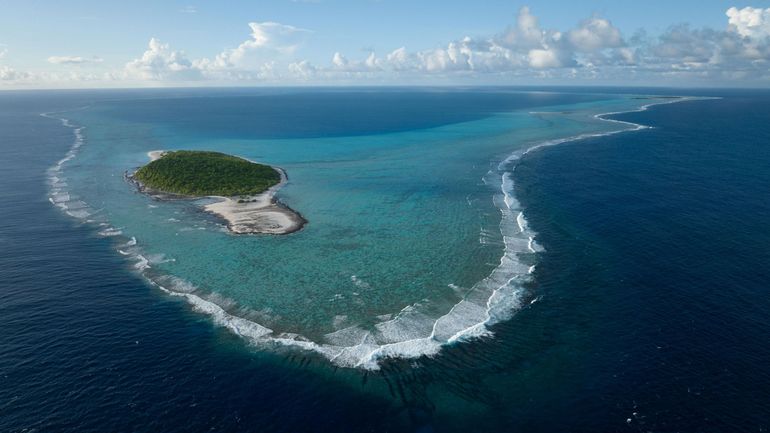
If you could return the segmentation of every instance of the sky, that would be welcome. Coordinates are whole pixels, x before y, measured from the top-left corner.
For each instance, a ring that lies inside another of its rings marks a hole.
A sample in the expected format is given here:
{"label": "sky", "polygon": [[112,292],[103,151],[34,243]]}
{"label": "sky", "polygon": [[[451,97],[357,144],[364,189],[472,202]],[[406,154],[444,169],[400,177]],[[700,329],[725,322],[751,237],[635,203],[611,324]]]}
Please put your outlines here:
{"label": "sky", "polygon": [[162,1],[134,0],[130,2],[7,0],[0,1],[0,89],[207,86],[310,85],[398,85],[421,84],[471,85],[565,85],[711,86],[770,87],[770,0],[738,1],[704,0],[584,0],[519,1],[511,0],[366,0]]}

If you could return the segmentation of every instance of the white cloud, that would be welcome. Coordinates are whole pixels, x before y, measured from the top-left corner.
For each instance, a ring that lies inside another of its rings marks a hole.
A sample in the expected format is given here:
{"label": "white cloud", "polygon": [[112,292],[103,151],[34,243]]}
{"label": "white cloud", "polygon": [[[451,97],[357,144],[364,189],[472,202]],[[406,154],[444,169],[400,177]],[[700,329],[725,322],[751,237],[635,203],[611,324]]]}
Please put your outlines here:
{"label": "white cloud", "polygon": [[579,52],[594,52],[610,48],[618,48],[623,47],[625,43],[619,29],[613,26],[609,20],[597,17],[593,17],[580,23],[578,28],[571,30],[567,33],[567,38],[574,49]]}
{"label": "white cloud", "polygon": [[507,47],[511,48],[516,47],[522,49],[532,49],[542,47],[544,42],[545,32],[539,26],[537,18],[531,12],[529,7],[525,6],[519,10],[515,26],[510,28],[498,39]]}
{"label": "white cloud", "polygon": [[632,65],[637,63],[637,53],[634,49],[627,47],[623,47],[616,50],[615,54],[615,58],[620,62],[628,65]]}
{"label": "white cloud", "polygon": [[198,12],[197,7],[193,5],[188,5],[179,10],[179,12],[189,14],[193,14]]}
{"label": "white cloud", "polygon": [[206,79],[220,81],[260,81],[279,78],[283,72],[290,72],[288,64],[294,62],[292,56],[309,32],[308,30],[273,22],[253,23],[248,24],[251,30],[250,39],[240,43],[237,47],[224,50],[212,58],[189,59],[183,51],[172,50],[169,45],[152,38],[149,43],[148,48],[140,57],[126,64],[123,73],[126,79],[154,81],[193,81]]}
{"label": "white cloud", "polygon": [[[123,69],[106,75],[85,74],[79,67],[52,72],[23,73],[9,66],[0,66],[0,78],[7,82],[30,82],[34,80],[118,80],[172,82],[203,80],[219,83],[232,82],[271,82],[275,83],[345,81],[406,82],[444,80],[500,80],[523,79],[586,80],[603,79],[605,83],[627,82],[636,76],[644,84],[670,80],[685,80],[689,84],[693,79],[714,80],[770,80],[770,8],[730,8],[725,12],[727,21],[723,29],[693,28],[685,24],[674,25],[654,38],[639,32],[628,40],[609,19],[594,15],[567,29],[543,29],[529,7],[523,7],[518,12],[513,24],[502,32],[485,37],[464,37],[432,48],[412,50],[402,46],[379,58],[371,48],[365,56],[350,58],[341,52],[330,52],[326,64],[313,64],[302,56],[302,48],[312,31],[276,22],[249,22],[250,35],[246,40],[209,57],[191,59],[183,52],[152,38],[141,56],[127,63]],[[61,66],[102,62],[99,57],[53,56],[48,59],[51,64]],[[196,8],[188,5],[182,12],[194,13]],[[0,43],[0,60],[7,53]]]}
{"label": "white cloud", "polygon": [[248,24],[252,30],[252,41],[245,41],[238,49],[261,48],[268,48],[280,51],[291,52],[301,43],[304,37],[309,31],[305,29],[298,28],[290,25],[286,25],[274,22],[266,22],[260,23],[252,22]]}
{"label": "white cloud", "polygon": [[[27,73],[28,72],[19,71],[12,67],[4,65],[0,65],[0,82],[9,83],[17,82],[31,79],[31,74]],[[8,51],[4,44],[0,44],[0,61],[7,55]]]}
{"label": "white cloud", "polygon": [[407,51],[406,47],[401,47],[394,50],[386,56],[386,61],[387,65],[396,71],[401,71],[410,70],[416,68],[417,59]]}
{"label": "white cloud", "polygon": [[469,37],[462,41],[456,42],[450,42],[446,48],[424,51],[417,55],[422,61],[421,66],[423,70],[430,72],[462,71],[473,69],[472,50],[468,48]]}
{"label": "white cloud", "polygon": [[[625,49],[625,42],[620,33],[608,20],[596,17],[583,21],[579,27],[565,34],[559,31],[541,29],[536,18],[528,7],[522,7],[517,15],[516,24],[497,36],[484,39],[465,38],[448,43],[446,47],[410,52],[403,47],[395,50],[377,63],[377,67],[384,70],[400,72],[420,72],[434,74],[461,73],[466,75],[485,73],[521,73],[522,71],[561,68],[578,66],[585,53],[590,54],[592,64],[601,58],[624,59],[632,57],[632,53]],[[334,67],[340,69],[343,63],[347,65],[356,63],[338,53],[333,60]],[[624,49],[622,53],[614,51]]]}
{"label": "white cloud", "polygon": [[738,9],[735,7],[731,7],[726,12],[728,19],[729,28],[744,37],[759,39],[770,36],[770,8],[765,9],[749,7]]}
{"label": "white cloud", "polygon": [[383,71],[381,66],[385,60],[377,57],[374,52],[370,52],[366,58],[361,60],[350,60],[339,52],[335,52],[328,67],[319,67],[306,60],[290,63],[287,68],[287,75],[283,78],[298,79],[303,81],[312,80],[324,80],[355,79],[365,77],[372,78]]}
{"label": "white cloud", "polygon": [[695,29],[683,24],[671,27],[653,42],[639,49],[643,54],[639,64],[641,69],[655,72],[662,75],[728,81],[737,80],[770,80],[770,9],[759,9],[748,7],[743,9],[731,8],[727,10],[728,24],[725,30],[716,30],[707,28]]}
{"label": "white cloud", "polygon": [[551,68],[558,68],[563,66],[563,64],[559,57],[558,53],[556,51],[545,49],[533,49],[529,51],[528,56],[529,64],[534,68],[540,69]]}
{"label": "white cloud", "polygon": [[29,78],[30,76],[29,74],[24,72],[20,72],[10,67],[0,65],[0,81],[14,81],[23,80]]}
{"label": "white cloud", "polygon": [[95,56],[90,58],[87,58],[79,56],[52,56],[47,59],[48,63],[57,64],[74,64],[99,63],[103,62],[103,59]]}
{"label": "white cloud", "polygon": [[715,40],[719,39],[719,33],[712,30],[703,30],[693,29],[686,25],[677,25],[670,28],[658,38],[657,43],[653,43],[649,48],[648,52],[647,61],[654,61],[656,57],[666,62],[687,63],[707,63],[711,61],[718,48],[715,43]]}
{"label": "white cloud", "polygon": [[[744,8],[729,8],[726,13],[728,21],[726,30],[694,29],[685,24],[673,26],[656,38],[645,38],[639,35],[627,41],[609,19],[594,16],[579,22],[576,27],[564,31],[541,28],[536,17],[528,7],[523,7],[519,11],[514,25],[494,37],[483,39],[464,38],[450,43],[444,47],[410,52],[404,47],[398,48],[376,63],[380,70],[397,76],[407,74],[414,76],[429,74],[476,76],[483,74],[557,78],[616,78],[641,77],[650,79],[678,77],[715,78],[722,80],[745,79],[770,79],[770,9]],[[338,53],[333,58],[332,69],[350,71],[363,69],[350,67],[361,64]]]}
{"label": "white cloud", "polygon": [[255,66],[260,66],[266,62],[272,60],[276,57],[291,56],[311,31],[274,22],[252,22],[248,25],[251,29],[251,39],[242,42],[238,47],[225,50],[212,59],[201,59],[195,63],[198,68],[211,70]]}
{"label": "white cloud", "polygon": [[344,57],[341,53],[337,52],[333,55],[332,63],[335,67],[340,68],[345,68],[348,66],[349,62],[346,57]]}
{"label": "white cloud", "polygon": [[305,80],[313,78],[317,72],[317,68],[305,59],[301,61],[289,64],[288,67],[289,73],[293,76],[300,79]]}
{"label": "white cloud", "polygon": [[161,42],[155,38],[151,38],[147,49],[140,58],[131,61],[125,65],[125,74],[128,79],[155,81],[174,80],[195,80],[203,78],[198,68],[194,67],[191,61],[187,59],[183,51],[177,51],[171,50],[170,46]]}

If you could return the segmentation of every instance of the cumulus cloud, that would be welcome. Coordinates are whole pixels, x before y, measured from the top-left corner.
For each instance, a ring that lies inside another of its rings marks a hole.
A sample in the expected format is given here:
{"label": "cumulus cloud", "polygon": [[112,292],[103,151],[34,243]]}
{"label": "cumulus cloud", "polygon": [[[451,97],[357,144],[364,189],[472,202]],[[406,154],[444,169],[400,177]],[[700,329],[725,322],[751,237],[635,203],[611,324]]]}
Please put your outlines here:
{"label": "cumulus cloud", "polygon": [[307,60],[303,60],[301,61],[292,63],[288,65],[288,69],[291,75],[302,80],[306,80],[314,77],[319,70]]}
{"label": "cumulus cloud", "polygon": [[294,53],[310,31],[305,29],[273,22],[252,22],[248,24],[251,29],[251,38],[243,42],[235,48],[225,50],[212,59],[202,59],[196,62],[196,66],[201,69],[215,70],[260,65],[276,57],[285,57]]}
{"label": "cumulus cloud", "polygon": [[151,38],[147,49],[140,58],[128,62],[125,66],[125,74],[127,79],[156,81],[171,80],[196,80],[202,78],[201,71],[192,64],[183,51],[178,51],[172,50],[168,44],[165,44],[154,38]]}
{"label": "cumulus cloud", "polygon": [[104,62],[102,58],[94,56],[94,57],[87,58],[79,56],[51,56],[46,60],[50,63],[55,64],[74,65],[92,63],[99,63]]}
{"label": "cumulus cloud", "polygon": [[613,26],[609,20],[598,17],[594,17],[583,21],[577,28],[567,32],[567,39],[575,50],[579,52],[594,52],[610,48],[616,48],[623,47],[625,43],[619,29]]}
{"label": "cumulus cloud", "polygon": [[728,19],[730,30],[735,32],[744,37],[756,39],[762,39],[770,36],[770,8],[765,9],[749,7],[739,9],[735,7],[731,7],[726,12]]}
{"label": "cumulus cloud", "polygon": [[[372,71],[381,70],[386,72],[439,74],[456,73],[464,74],[501,72],[523,67],[539,67],[545,63],[561,65],[562,54],[550,53],[551,60],[545,62],[543,52],[549,52],[552,48],[549,43],[554,36],[543,31],[537,26],[537,21],[526,7],[521,9],[517,18],[517,24],[502,34],[491,38],[475,39],[467,36],[459,40],[450,42],[445,46],[426,50],[410,51],[405,47],[397,48],[382,58],[377,58],[372,52],[365,61],[358,62],[348,60],[338,52],[333,59],[334,68],[350,71]],[[530,50],[534,58],[530,62]]]}
{"label": "cumulus cloud", "polygon": [[6,66],[0,66],[0,81],[15,81],[27,79],[30,75],[27,73],[18,71],[10,67]]}
{"label": "cumulus cloud", "polygon": [[[379,56],[370,48],[365,56],[349,57],[344,52],[330,52],[325,62],[314,64],[302,56],[302,47],[312,34],[309,30],[275,22],[249,22],[249,38],[209,57],[191,59],[183,52],[152,37],[141,56],[126,63],[123,69],[109,74],[109,79],[165,82],[207,80],[218,82],[265,82],[289,83],[295,81],[374,80],[388,82],[445,79],[449,82],[455,79],[505,80],[523,78],[573,80],[603,79],[607,82],[628,82],[629,77],[638,77],[645,84],[671,79],[688,80],[694,78],[728,80],[770,80],[770,8],[732,7],[726,10],[726,23],[721,29],[695,28],[687,24],[676,24],[655,37],[639,32],[628,39],[608,18],[597,15],[578,21],[570,29],[543,29],[531,8],[521,7],[509,27],[498,33],[483,37],[463,37],[432,48],[412,49],[402,46]],[[51,56],[48,63],[61,66],[102,62],[98,57]],[[82,73],[81,68],[69,68],[49,75],[58,79],[107,79]],[[32,76],[2,65],[0,75],[3,81],[29,80]],[[186,7],[182,12],[195,13],[195,7]],[[0,44],[0,60],[6,54]]]}
{"label": "cumulus cloud", "polygon": [[[30,79],[31,75],[27,72],[19,71],[9,66],[4,65],[0,65],[0,82],[8,83],[21,81]],[[8,52],[8,48],[5,48],[5,44],[0,44],[0,61],[4,58]]]}
{"label": "cumulus cloud", "polygon": [[[123,74],[127,79],[154,81],[192,81],[209,79],[225,81],[247,81],[277,79],[280,75],[278,69],[289,71],[289,63],[296,63],[291,57],[310,31],[296,27],[273,22],[252,22],[248,24],[251,30],[250,38],[233,48],[226,49],[212,58],[189,59],[183,51],[173,50],[169,45],[153,38],[149,41],[148,48],[141,57],[133,60],[125,65]],[[294,66],[293,71],[305,71],[301,66]]]}
{"label": "cumulus cloud", "polygon": [[650,44],[640,49],[643,53],[640,69],[671,76],[687,76],[706,79],[715,78],[724,80],[741,79],[770,79],[770,9],[758,9],[750,7],[739,9],[733,7],[727,10],[728,24],[724,30],[718,30],[707,28],[693,28],[685,24],[676,25],[671,27]]}
{"label": "cumulus cloud", "polygon": [[563,63],[560,58],[557,51],[546,49],[531,49],[528,54],[528,59],[530,66],[539,69],[563,67]]}
{"label": "cumulus cloud", "polygon": [[[451,42],[444,47],[409,52],[404,46],[395,50],[384,58],[374,60],[378,70],[399,74],[463,74],[467,75],[492,74],[515,76],[577,78],[645,76],[649,78],[694,77],[731,79],[736,78],[770,78],[770,9],[746,8],[731,8],[726,11],[727,25],[721,30],[707,28],[695,29],[686,24],[674,25],[657,37],[649,38],[637,35],[628,40],[608,19],[596,15],[581,21],[573,28],[562,31],[542,28],[537,18],[527,6],[519,10],[514,24],[501,33],[491,37],[478,39],[467,37]],[[332,69],[351,71],[373,71],[362,67],[362,62],[348,59],[338,52],[332,60]]]}
{"label": "cumulus cloud", "polygon": [[[368,59],[368,63],[376,65],[380,69],[402,72],[451,73],[506,73],[578,66],[582,63],[597,63],[598,59],[605,63],[609,60],[622,61],[634,57],[628,50],[620,32],[609,20],[597,17],[582,21],[578,27],[565,33],[559,31],[542,29],[529,7],[522,7],[519,11],[514,25],[497,35],[489,38],[475,39],[467,36],[459,40],[448,43],[445,47],[409,52],[403,47],[395,50],[382,59]],[[354,63],[338,53],[332,61],[336,68]]]}
{"label": "cumulus cloud", "polygon": [[332,58],[332,65],[335,70],[346,72],[358,72],[377,71],[381,69],[382,60],[376,57],[375,53],[371,51],[366,59],[359,61],[350,61],[345,56],[336,51]]}
{"label": "cumulus cloud", "polygon": [[542,47],[544,41],[545,33],[539,26],[537,18],[531,12],[530,7],[524,6],[519,10],[516,21],[516,25],[507,29],[507,31],[498,38],[505,47],[518,47],[522,49],[533,49]]}
{"label": "cumulus cloud", "polygon": [[396,70],[408,69],[411,65],[408,65],[409,59],[409,54],[406,49],[406,47],[401,47],[396,49],[387,55],[386,60],[389,65]]}

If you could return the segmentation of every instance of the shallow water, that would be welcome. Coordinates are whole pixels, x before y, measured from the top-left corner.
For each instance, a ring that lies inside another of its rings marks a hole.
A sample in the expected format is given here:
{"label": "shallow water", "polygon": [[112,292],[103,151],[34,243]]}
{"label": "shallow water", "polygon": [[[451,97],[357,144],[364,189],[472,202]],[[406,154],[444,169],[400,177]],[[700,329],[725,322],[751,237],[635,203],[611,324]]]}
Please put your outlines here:
{"label": "shallow water", "polygon": [[[767,367],[767,271],[770,211],[766,197],[770,159],[766,92],[713,91],[724,99],[657,106],[646,112],[613,116],[655,128],[561,144],[529,153],[514,167],[515,196],[542,251],[532,257],[536,266],[513,317],[489,327],[494,335],[444,347],[438,355],[413,359],[380,359],[378,371],[342,368],[308,351],[249,347],[248,341],[191,309],[189,303],[149,285],[134,267],[138,260],[120,254],[139,225],[117,225],[121,201],[112,208],[85,200],[86,194],[72,190],[69,204],[82,200],[91,223],[67,215],[49,203],[51,168],[73,146],[73,130],[38,114],[128,100],[150,101],[171,95],[189,97],[212,91],[20,92],[0,94],[0,141],[5,159],[0,160],[0,364],[0,431],[97,432],[115,428],[133,431],[530,431],[761,431],[767,427],[770,376]],[[479,191],[478,216],[492,228],[485,233],[477,223],[472,247],[489,255],[486,270],[495,268],[504,249],[499,240],[503,192],[481,178],[503,181],[497,165],[516,151],[527,136],[490,127],[490,135],[478,135],[491,156],[470,152],[467,162],[484,161],[464,175],[474,180],[467,193]],[[123,156],[103,154],[116,172],[83,191],[121,186],[121,168],[146,161],[144,153],[172,142],[193,143],[179,126],[165,130],[138,116],[124,129],[93,117],[78,155],[63,166],[67,187],[80,184],[76,169],[99,128],[135,149]],[[593,91],[524,106],[501,103],[512,91],[496,89],[480,103],[454,104],[461,96],[443,96],[431,106],[459,107],[444,124],[434,117],[408,124],[412,132],[470,125],[520,110],[562,112],[575,105],[618,112]],[[367,136],[409,134],[394,121],[371,119],[372,133],[343,134],[339,131],[359,124],[376,103],[368,102],[344,119],[333,115],[322,132],[276,133],[261,137],[248,127],[232,133],[252,139],[229,138],[221,126],[202,140],[249,148],[248,143],[325,140],[327,134],[352,142]],[[134,199],[160,214],[198,225],[206,237],[232,239],[215,220],[182,203],[154,203],[139,195],[126,193],[124,211],[131,211]],[[160,249],[146,253],[151,271],[162,275],[182,260]],[[297,181],[284,191],[286,201],[301,210],[297,188]],[[159,113],[172,117],[175,109],[146,110],[160,123]],[[504,136],[510,132],[512,146],[494,153]],[[90,111],[67,112],[74,124]],[[153,239],[137,236],[137,246],[145,250]],[[155,220],[146,230],[161,230],[163,221]],[[536,115],[537,121],[552,122],[553,115]],[[626,93],[654,93],[649,90],[622,90]],[[356,285],[348,274],[338,279]],[[325,311],[307,320],[328,317]]]}
{"label": "shallow water", "polygon": [[[184,111],[201,104],[201,96],[156,102],[174,106],[178,117],[154,119],[145,112],[153,100],[118,99],[94,103],[77,110],[47,114],[72,129],[75,142],[69,154],[51,169],[51,201],[69,214],[97,226],[101,234],[115,238],[117,252],[135,260],[134,267],[162,290],[185,296],[195,308],[253,343],[288,345],[315,350],[341,366],[376,368],[379,359],[390,356],[416,357],[436,353],[440,345],[488,333],[488,326],[509,317],[530,296],[525,289],[536,262],[537,244],[513,195],[512,171],[516,158],[533,146],[558,143],[566,137],[607,133],[637,126],[595,118],[600,113],[635,109],[643,104],[668,101],[607,95],[592,96],[596,101],[571,103],[586,96],[562,95],[544,99],[523,92],[504,95],[517,103],[517,109],[462,122],[403,131],[371,131],[366,135],[329,134],[324,130],[328,119],[343,113],[329,112],[317,119],[317,134],[309,123],[304,124],[305,137],[260,138],[260,130],[249,127],[255,114],[282,120],[283,110],[265,111],[262,107],[272,101],[269,95],[244,96],[229,104],[212,97],[212,111]],[[310,221],[302,231],[288,236],[235,236],[226,232],[221,223],[190,202],[161,202],[136,193],[122,175],[147,162],[147,152],[159,149],[202,149],[215,150],[280,166],[289,172],[290,181],[277,197]],[[394,104],[413,94],[359,93],[363,105]],[[320,95],[291,95],[299,105],[309,105]],[[329,92],[320,96],[330,102],[345,96]],[[477,95],[455,94],[458,104]],[[224,138],[215,134],[223,128],[231,131]],[[253,114],[243,107],[256,107]]]}

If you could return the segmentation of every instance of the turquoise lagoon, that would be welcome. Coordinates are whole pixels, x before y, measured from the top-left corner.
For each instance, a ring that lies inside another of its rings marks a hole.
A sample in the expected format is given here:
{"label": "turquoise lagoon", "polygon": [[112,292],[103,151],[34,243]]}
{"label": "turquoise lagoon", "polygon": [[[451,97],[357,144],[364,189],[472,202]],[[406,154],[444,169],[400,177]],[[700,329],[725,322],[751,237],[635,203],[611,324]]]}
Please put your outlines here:
{"label": "turquoise lagoon", "polygon": [[[488,326],[510,317],[523,305],[538,300],[533,284],[540,248],[515,197],[512,173],[520,156],[531,149],[584,137],[637,129],[639,125],[602,119],[598,114],[636,110],[645,105],[670,100],[619,95],[582,95],[506,92],[498,97],[516,101],[515,108],[485,112],[437,104],[430,113],[432,120],[402,127],[375,118],[370,129],[349,109],[335,107],[312,118],[289,119],[281,110],[272,112],[264,94],[237,96],[238,103],[218,103],[233,96],[177,95],[164,103],[136,98],[97,100],[75,111],[49,114],[73,128],[74,144],[67,157],[50,170],[51,202],[95,229],[97,234],[114,238],[116,251],[164,295],[185,297],[194,308],[262,350],[312,350],[340,366],[376,369],[380,360],[390,356],[411,357],[437,354],[442,346],[490,334]],[[288,172],[289,182],[278,194],[279,199],[310,221],[302,231],[283,236],[230,234],[219,219],[200,210],[205,201],[158,201],[137,192],[125,179],[124,174],[148,162],[147,152],[161,149],[215,150],[282,167]],[[400,112],[399,98],[392,95],[373,116]],[[373,98],[366,91],[353,92],[351,98]],[[462,95],[443,102],[463,104]],[[301,101],[305,91],[297,90],[295,101]],[[164,108],[148,112],[148,106]],[[331,90],[324,97],[336,98]]]}

